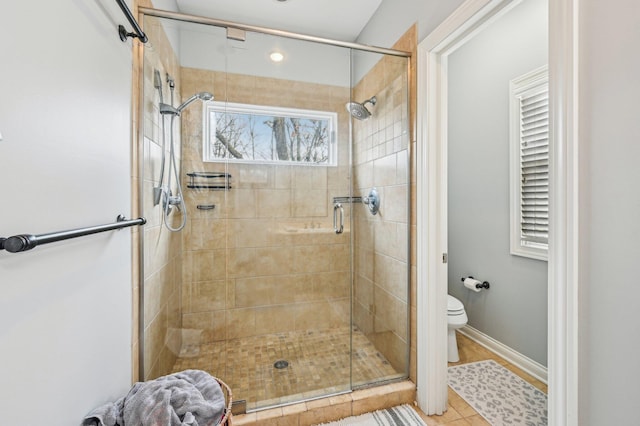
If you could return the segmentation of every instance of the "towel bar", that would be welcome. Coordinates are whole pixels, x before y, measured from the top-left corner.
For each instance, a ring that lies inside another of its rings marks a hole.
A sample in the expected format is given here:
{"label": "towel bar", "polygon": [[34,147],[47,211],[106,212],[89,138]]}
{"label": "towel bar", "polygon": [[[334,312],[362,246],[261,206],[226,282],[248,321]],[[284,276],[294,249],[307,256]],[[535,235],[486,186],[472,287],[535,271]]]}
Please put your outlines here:
{"label": "towel bar", "polygon": [[114,223],[51,233],[37,235],[29,234],[22,234],[0,239],[0,248],[12,253],[23,252],[35,248],[36,246],[98,233],[139,225],[144,225],[147,220],[143,217],[131,220],[126,219],[124,215],[119,215]]}

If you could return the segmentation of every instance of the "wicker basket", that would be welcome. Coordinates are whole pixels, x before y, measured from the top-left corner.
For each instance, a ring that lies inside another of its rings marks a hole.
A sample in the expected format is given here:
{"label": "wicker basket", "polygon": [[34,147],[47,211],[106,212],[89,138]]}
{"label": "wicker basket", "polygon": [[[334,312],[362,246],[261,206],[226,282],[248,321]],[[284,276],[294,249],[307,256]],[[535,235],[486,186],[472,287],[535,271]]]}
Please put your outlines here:
{"label": "wicker basket", "polygon": [[222,418],[219,423],[219,425],[224,426],[231,426],[232,424],[232,392],[229,386],[221,380],[214,377],[221,387],[223,394],[225,398],[226,405],[223,417]]}

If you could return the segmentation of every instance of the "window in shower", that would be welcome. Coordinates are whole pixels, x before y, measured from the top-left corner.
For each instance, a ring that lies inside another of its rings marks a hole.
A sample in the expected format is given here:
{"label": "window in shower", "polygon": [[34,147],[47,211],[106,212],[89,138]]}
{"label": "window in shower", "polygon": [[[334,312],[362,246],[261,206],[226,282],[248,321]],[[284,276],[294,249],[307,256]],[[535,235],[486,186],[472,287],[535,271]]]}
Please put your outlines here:
{"label": "window in shower", "polygon": [[337,113],[331,112],[220,102],[208,102],[205,108],[204,124],[204,161],[228,160],[242,162],[275,163],[293,163],[303,165],[337,165],[336,143]]}

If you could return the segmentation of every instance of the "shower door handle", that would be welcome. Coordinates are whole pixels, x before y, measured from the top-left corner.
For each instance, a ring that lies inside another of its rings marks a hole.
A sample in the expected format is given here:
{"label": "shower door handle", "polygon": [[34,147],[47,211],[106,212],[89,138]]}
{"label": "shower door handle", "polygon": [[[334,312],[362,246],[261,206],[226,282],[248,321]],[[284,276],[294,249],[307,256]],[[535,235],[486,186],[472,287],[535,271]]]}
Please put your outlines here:
{"label": "shower door handle", "polygon": [[[334,229],[336,234],[340,234],[343,233],[344,227],[344,211],[343,207],[341,203],[335,203],[333,213],[333,223]],[[338,222],[338,212],[340,217]]]}

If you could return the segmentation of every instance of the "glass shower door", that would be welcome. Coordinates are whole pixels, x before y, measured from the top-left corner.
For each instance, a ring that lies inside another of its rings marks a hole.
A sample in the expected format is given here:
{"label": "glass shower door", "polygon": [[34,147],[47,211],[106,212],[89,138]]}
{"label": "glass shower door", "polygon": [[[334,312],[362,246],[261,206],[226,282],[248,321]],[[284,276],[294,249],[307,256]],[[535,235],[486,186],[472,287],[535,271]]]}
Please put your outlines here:
{"label": "glass shower door", "polygon": [[[227,38],[227,29],[146,16],[145,29],[152,42],[144,57],[144,211],[150,223],[145,229],[143,302],[144,378],[149,379],[184,369],[203,369],[231,386],[236,401],[245,401],[247,411],[315,398],[408,376],[408,133],[406,59],[354,52],[343,47],[247,32],[242,40]],[[160,103],[179,107],[198,93],[213,93],[214,99],[201,96],[175,114],[173,136],[186,211],[173,210],[169,220],[178,223],[187,215],[184,230],[173,233],[163,226],[165,212],[153,200],[163,157],[168,165],[170,146],[164,143],[171,130]],[[345,106],[358,101],[372,113],[367,121],[355,120]],[[377,214],[372,216],[367,196],[374,187],[380,197]],[[284,56],[279,63],[269,59],[274,51]]]}
{"label": "glass shower door", "polygon": [[[349,53],[346,49],[247,32],[243,41],[213,36],[207,43],[211,56],[184,63],[182,70],[183,85],[195,91],[197,82],[211,82],[215,100],[206,104],[203,111],[183,116],[184,121],[191,124],[194,134],[182,127],[186,148],[195,134],[193,144],[202,146],[195,156],[184,155],[185,171],[224,175],[230,178],[230,188],[225,191],[205,190],[192,192],[193,203],[189,208],[193,228],[205,233],[209,227],[218,238],[224,237],[224,245],[212,253],[211,276],[191,280],[191,304],[198,300],[212,282],[219,282],[219,291],[224,287],[227,296],[211,314],[213,325],[221,333],[212,333],[211,349],[217,351],[215,372],[231,386],[238,398],[245,399],[249,410],[351,390],[351,226],[349,205],[344,210],[344,230],[338,235],[333,226],[333,197],[350,195],[350,142],[348,114],[344,107],[350,98]],[[268,54],[277,51],[285,57],[280,63],[272,62]],[[189,246],[185,239],[185,250],[189,256],[205,255]],[[197,204],[215,204],[213,211],[198,211]],[[194,45],[202,45],[202,33],[193,33]],[[182,33],[182,45],[191,45],[190,36]]]}
{"label": "glass shower door", "polygon": [[[353,388],[409,376],[409,314],[410,310],[409,289],[410,271],[409,240],[410,224],[409,135],[408,58],[353,50],[352,59],[353,98],[350,107],[353,111],[352,127],[353,147],[353,192],[369,204],[354,207],[354,249],[355,253],[353,315],[354,342],[353,363]],[[373,194],[377,200],[374,205]]]}

